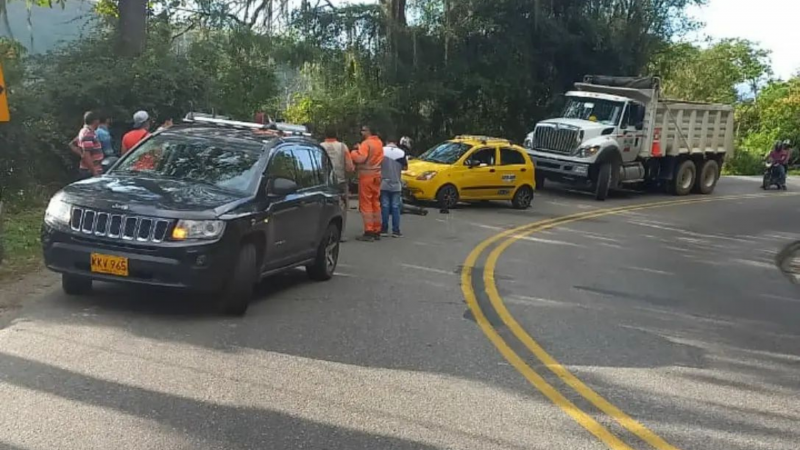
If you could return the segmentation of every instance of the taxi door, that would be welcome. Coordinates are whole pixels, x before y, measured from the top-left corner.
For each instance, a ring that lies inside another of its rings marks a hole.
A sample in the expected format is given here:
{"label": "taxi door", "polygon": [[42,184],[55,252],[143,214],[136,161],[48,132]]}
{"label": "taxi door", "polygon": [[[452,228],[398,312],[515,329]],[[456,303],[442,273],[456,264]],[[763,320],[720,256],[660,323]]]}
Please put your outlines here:
{"label": "taxi door", "polygon": [[500,175],[501,183],[503,187],[496,192],[498,199],[510,199],[514,194],[517,186],[521,185],[526,180],[532,180],[528,182],[532,185],[533,174],[527,164],[526,156],[516,149],[509,147],[500,147],[500,161],[497,169]]}
{"label": "taxi door", "polygon": [[461,198],[466,199],[487,199],[496,196],[497,191],[502,187],[501,178],[497,165],[498,159],[498,148],[494,145],[474,148],[467,156],[461,169],[461,181],[458,186]]}

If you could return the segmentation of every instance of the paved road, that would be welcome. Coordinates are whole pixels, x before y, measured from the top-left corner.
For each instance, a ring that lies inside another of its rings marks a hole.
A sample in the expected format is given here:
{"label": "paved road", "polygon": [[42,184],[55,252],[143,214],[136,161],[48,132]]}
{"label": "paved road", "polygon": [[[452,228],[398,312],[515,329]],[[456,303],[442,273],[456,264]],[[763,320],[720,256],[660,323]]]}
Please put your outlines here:
{"label": "paved road", "polygon": [[[461,208],[448,215],[404,216],[406,237],[372,244],[344,243],[339,274],[329,283],[308,283],[302,270],[270,279],[260,288],[259,299],[244,319],[222,319],[196,304],[196,299],[103,284],[92,297],[66,298],[53,286],[40,288],[0,331],[0,449],[629,449],[796,449],[800,438],[800,290],[774,267],[774,254],[791,241],[800,239],[800,197],[782,196],[731,199],[726,196],[760,194],[756,180],[725,178],[709,202],[592,214],[595,210],[676,200],[658,195],[621,194],[602,205],[577,192],[544,191],[529,211],[519,212],[497,204]],[[475,251],[477,245],[503,232],[538,221],[541,226],[516,231]],[[577,213],[585,216],[562,224],[541,221]]]}

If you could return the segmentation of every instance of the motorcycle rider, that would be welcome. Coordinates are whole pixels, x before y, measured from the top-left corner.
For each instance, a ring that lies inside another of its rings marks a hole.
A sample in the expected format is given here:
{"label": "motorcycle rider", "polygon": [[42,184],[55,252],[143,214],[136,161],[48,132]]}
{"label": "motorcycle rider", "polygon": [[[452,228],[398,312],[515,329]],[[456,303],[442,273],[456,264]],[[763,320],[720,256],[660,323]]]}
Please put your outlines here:
{"label": "motorcycle rider", "polygon": [[786,177],[789,160],[791,154],[790,149],[791,145],[790,141],[786,140],[782,142],[778,142],[768,156],[768,162],[775,164],[774,170],[777,170],[778,179],[778,183],[781,189],[786,190]]}

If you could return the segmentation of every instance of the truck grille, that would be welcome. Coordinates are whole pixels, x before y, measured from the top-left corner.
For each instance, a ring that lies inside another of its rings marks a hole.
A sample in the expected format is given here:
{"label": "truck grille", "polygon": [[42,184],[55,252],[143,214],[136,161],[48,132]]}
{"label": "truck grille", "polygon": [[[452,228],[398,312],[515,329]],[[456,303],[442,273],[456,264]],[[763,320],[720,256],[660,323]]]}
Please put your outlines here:
{"label": "truck grille", "polygon": [[73,207],[71,215],[71,221],[70,225],[72,230],[83,234],[131,241],[160,243],[165,240],[171,221],[162,219],[106,213],[78,207]]}
{"label": "truck grille", "polygon": [[579,130],[574,128],[559,127],[548,125],[538,125],[535,129],[532,145],[533,149],[553,152],[565,154],[571,154],[578,146]]}

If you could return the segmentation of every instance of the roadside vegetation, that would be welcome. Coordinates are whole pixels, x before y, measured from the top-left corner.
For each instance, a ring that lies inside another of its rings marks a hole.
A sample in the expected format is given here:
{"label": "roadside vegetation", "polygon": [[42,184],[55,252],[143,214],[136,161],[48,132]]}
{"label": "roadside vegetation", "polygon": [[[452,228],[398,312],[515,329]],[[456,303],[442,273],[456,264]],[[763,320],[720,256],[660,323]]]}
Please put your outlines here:
{"label": "roadside vegetation", "polygon": [[[10,212],[6,217],[6,265],[18,266],[37,252],[29,251],[38,234],[39,201],[73,178],[78,162],[66,144],[79,130],[83,111],[101,108],[113,117],[112,135],[119,140],[135,110],[145,109],[158,121],[181,117],[189,110],[212,111],[248,121],[260,110],[272,117],[307,124],[316,132],[333,125],[348,142],[356,140],[360,123],[370,122],[385,134],[408,134],[414,138],[416,151],[459,133],[481,133],[521,140],[536,122],[561,109],[562,93],[585,74],[635,75],[652,74],[663,76],[665,94],[687,100],[735,103],[737,108],[737,157],[726,167],[730,174],[754,174],[762,172],[761,159],[776,139],[800,140],[800,79],[773,81],[768,53],[751,42],[740,40],[683,44],[682,38],[699,27],[685,15],[686,8],[705,0],[674,0],[541,2],[537,0],[384,0],[346,6],[318,0],[211,0],[200,2],[185,0],[100,0],[82,38],[40,55],[29,54],[20,42],[0,37],[0,59],[5,71],[12,122],[0,125],[0,194]],[[51,7],[77,0],[29,1],[30,8]],[[0,0],[0,28],[6,1]]]}
{"label": "roadside vegetation", "polygon": [[0,265],[0,281],[28,272],[41,266],[41,248],[39,234],[43,212],[43,208],[39,206],[30,206],[24,209],[15,208],[5,212],[2,227],[2,246],[4,253],[4,263]]}

